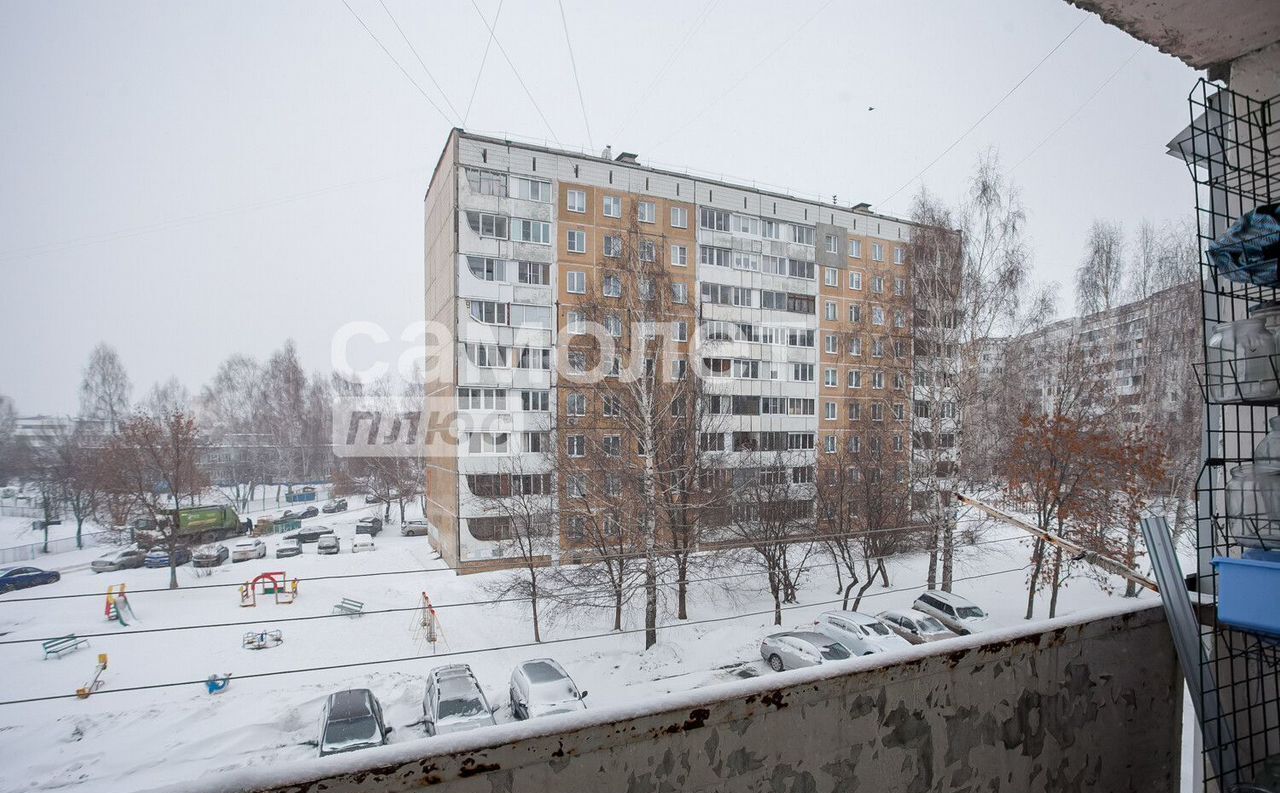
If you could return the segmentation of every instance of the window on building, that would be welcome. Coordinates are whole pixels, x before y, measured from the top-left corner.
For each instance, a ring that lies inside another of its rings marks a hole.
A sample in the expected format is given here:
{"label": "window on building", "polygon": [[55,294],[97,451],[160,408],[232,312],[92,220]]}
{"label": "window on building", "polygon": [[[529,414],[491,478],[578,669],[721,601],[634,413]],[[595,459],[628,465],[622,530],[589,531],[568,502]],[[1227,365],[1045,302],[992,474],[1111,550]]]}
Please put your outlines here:
{"label": "window on building", "polygon": [[569,293],[582,294],[586,294],[586,276],[585,272],[579,271],[569,271],[567,274],[566,288]]}
{"label": "window on building", "polygon": [[906,282],[904,278],[900,277],[894,277],[894,296],[904,296],[906,293]]}
{"label": "window on building", "polygon": [[836,403],[828,401],[824,403],[824,412],[826,420],[836,420]]}
{"label": "window on building", "polygon": [[551,245],[551,227],[549,222],[523,219],[513,219],[513,240],[546,245]]}
{"label": "window on building", "polygon": [[458,388],[458,406],[460,410],[506,410],[506,391],[502,389],[482,388]]}
{"label": "window on building", "polygon": [[656,223],[656,204],[651,201],[640,201],[637,206],[637,218],[639,222],[648,223]]}
{"label": "window on building", "polygon": [[569,435],[566,439],[567,454],[571,457],[584,457],[586,449],[586,440],[584,435]]}
{"label": "window on building", "polygon": [[815,244],[816,230],[812,227],[795,224],[791,224],[791,241],[795,243],[811,246]]}
{"label": "window on building", "polygon": [[848,252],[850,257],[855,258],[862,258],[862,241],[857,239],[850,239],[848,243]]}
{"label": "window on building", "polygon": [[507,192],[505,175],[489,171],[471,168],[466,168],[466,175],[468,184],[472,192],[483,195],[506,196]]}
{"label": "window on building", "polygon": [[872,388],[877,389],[883,389],[884,387],[885,380],[883,371],[878,371],[873,374]]}
{"label": "window on building", "polygon": [[656,246],[654,242],[647,240],[641,240],[639,247],[639,257],[642,262],[654,262],[656,259]]}
{"label": "window on building", "polygon": [[872,357],[876,358],[880,358],[884,357],[884,339],[874,339],[872,343]]}
{"label": "window on building", "polygon": [[671,247],[671,264],[675,266],[687,267],[688,261],[688,255],[687,246],[683,245],[673,245]]}
{"label": "window on building", "polygon": [[610,418],[616,418],[621,416],[621,398],[615,394],[606,394],[602,399],[602,416]]}
{"label": "window on building", "polygon": [[505,273],[505,262],[489,258],[468,256],[468,263],[469,270],[473,276],[480,280],[493,281],[503,281]]}
{"label": "window on building", "polygon": [[872,260],[879,262],[884,261],[883,246],[881,243],[872,243]]}
{"label": "window on building", "polygon": [[603,295],[609,297],[620,297],[622,293],[621,278],[615,274],[605,274],[603,281]]}
{"label": "window on building", "polygon": [[872,280],[872,293],[881,294],[884,292],[884,278],[880,276],[874,276]]}
{"label": "window on building", "polygon": [[884,407],[883,403],[875,402],[871,406],[871,420],[876,422],[883,421],[884,417]]}
{"label": "window on building", "polygon": [[486,213],[468,211],[466,214],[469,227],[476,233],[485,238],[508,239],[508,219],[504,216]]}
{"label": "window on building", "polygon": [[829,334],[825,336],[825,351],[829,354],[838,354],[839,350],[839,337],[833,334]]}
{"label": "window on building", "polygon": [[849,420],[854,421],[860,420],[861,416],[861,404],[857,402],[848,402],[848,416]]}
{"label": "window on building", "polygon": [[902,421],[905,417],[904,405],[901,403],[894,403],[892,406],[893,415],[895,420]]}
{"label": "window on building", "polygon": [[824,385],[828,387],[836,387],[838,384],[838,370],[833,367],[824,369]]}
{"label": "window on building", "polygon": [[605,316],[605,320],[604,324],[606,329],[610,336],[617,338],[622,336],[623,329],[622,320],[615,314],[612,313]]}
{"label": "window on building", "polygon": [[[587,478],[585,474],[570,474],[566,480],[567,494],[569,498],[575,498],[579,499],[586,498],[588,491]],[[570,436],[570,450],[569,455],[572,457],[580,457],[585,456],[585,450],[577,454],[572,451],[574,437],[581,441],[583,436]]]}
{"label": "window on building", "polygon": [[518,280],[520,284],[541,285],[549,285],[550,265],[545,263],[522,261],[518,263]]}
{"label": "window on building", "polygon": [[862,315],[861,305],[857,304],[851,304],[849,308],[849,323],[860,323]]}
{"label": "window on building", "polygon": [[882,307],[877,306],[872,308],[872,323],[876,325],[885,325],[885,313]]}
{"label": "window on building", "polygon": [[601,446],[605,455],[611,457],[618,457],[621,453],[621,435],[605,435],[602,439]]}
{"label": "window on building", "polygon": [[838,240],[836,236],[828,233],[825,237],[825,247],[827,252],[832,253],[838,253]]}
{"label": "window on building", "polygon": [[622,213],[622,205],[621,198],[617,196],[605,195],[602,200],[603,210],[603,215],[607,217],[620,218]]}
{"label": "window on building", "polygon": [[567,190],[566,199],[566,206],[568,211],[578,213],[585,213],[586,209],[586,192],[582,190],[571,190]]}
{"label": "window on building", "polygon": [[466,348],[468,357],[476,366],[484,368],[504,368],[508,366],[507,356],[508,348],[496,345],[476,344],[467,344]]}
{"label": "window on building", "polygon": [[603,241],[603,252],[606,257],[616,258],[622,256],[623,245],[623,241],[620,236],[606,235]]}
{"label": "window on building", "polygon": [[587,402],[585,393],[573,392],[568,395],[566,402],[566,414],[569,416],[580,417],[586,415],[586,406]]}
{"label": "window on building", "polygon": [[825,437],[825,449],[826,453],[834,453],[836,450],[837,440],[835,435],[829,435]]}
{"label": "window on building", "polygon": [[700,224],[700,228],[717,231],[730,231],[731,217],[729,211],[713,209],[708,207],[701,207],[699,211]]}
{"label": "window on building", "polygon": [[579,230],[567,230],[567,250],[572,253],[586,253],[586,232]]}
{"label": "window on building", "polygon": [[858,389],[862,387],[862,371],[854,369],[856,370],[850,370],[848,374],[848,388],[853,389]]}
{"label": "window on building", "polygon": [[673,206],[670,210],[670,225],[675,228],[688,228],[688,213],[687,208]]}
{"label": "window on building", "polygon": [[849,276],[849,289],[861,291],[863,288],[863,274],[858,271],[850,271]]}
{"label": "window on building", "polygon": [[525,390],[521,392],[521,410],[528,412],[545,412],[549,411],[549,391],[543,391]]}
{"label": "window on building", "polygon": [[826,286],[835,287],[839,285],[839,272],[837,269],[828,267],[829,268],[824,268],[824,283]]}
{"label": "window on building", "polygon": [[827,321],[835,321],[837,317],[837,304],[833,301],[826,301],[825,306],[825,317]]}
{"label": "window on building", "polygon": [[894,327],[899,328],[905,327],[906,313],[902,310],[894,310],[893,317],[893,321]]}
{"label": "window on building", "polygon": [[709,265],[718,266],[727,268],[732,266],[732,251],[728,249],[711,246],[699,245],[699,260],[702,265]]}
{"label": "window on building", "polygon": [[512,176],[510,180],[510,197],[541,202],[551,202],[551,182],[523,177]]}
{"label": "window on building", "polygon": [[688,300],[688,288],[687,284],[680,282],[675,282],[671,284],[673,302],[679,304],[687,304]]}
{"label": "window on building", "polygon": [[899,247],[895,247],[894,252],[894,264],[905,264],[906,260],[906,249]]}
{"label": "window on building", "polygon": [[468,436],[468,452],[474,454],[505,454],[508,449],[508,434],[492,432],[470,432]]}

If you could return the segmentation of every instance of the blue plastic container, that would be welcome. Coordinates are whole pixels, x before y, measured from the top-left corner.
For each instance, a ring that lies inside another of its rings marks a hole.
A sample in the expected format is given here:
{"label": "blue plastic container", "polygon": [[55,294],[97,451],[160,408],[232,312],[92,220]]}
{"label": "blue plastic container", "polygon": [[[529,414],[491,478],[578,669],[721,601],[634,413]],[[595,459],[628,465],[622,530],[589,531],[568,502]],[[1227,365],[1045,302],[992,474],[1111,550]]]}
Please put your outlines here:
{"label": "blue plastic container", "polygon": [[1211,560],[1218,575],[1218,621],[1249,632],[1280,636],[1280,553],[1251,550],[1241,559],[1218,557]]}

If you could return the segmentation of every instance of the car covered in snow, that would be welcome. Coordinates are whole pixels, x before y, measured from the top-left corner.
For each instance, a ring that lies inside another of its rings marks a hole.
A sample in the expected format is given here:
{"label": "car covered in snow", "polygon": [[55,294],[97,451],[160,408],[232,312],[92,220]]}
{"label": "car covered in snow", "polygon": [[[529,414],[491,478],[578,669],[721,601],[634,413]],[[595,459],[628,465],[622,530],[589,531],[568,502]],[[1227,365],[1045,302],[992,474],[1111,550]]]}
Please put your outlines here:
{"label": "car covered in snow", "polygon": [[90,565],[91,570],[96,573],[109,572],[140,567],[144,564],[146,552],[135,547],[118,550],[114,550],[93,560]]}
{"label": "car covered in snow", "polygon": [[933,590],[922,593],[913,604],[912,608],[934,617],[945,626],[958,634],[965,635],[989,630],[991,626],[988,614],[974,603],[959,595],[941,590]]}
{"label": "car covered in snow", "polygon": [[348,510],[348,503],[346,499],[335,499],[325,504],[321,509],[322,513],[331,514]]}
{"label": "car covered in snow", "polygon": [[584,710],[587,692],[580,691],[568,673],[554,659],[542,658],[523,662],[513,669],[510,681],[510,698],[512,713],[515,719],[525,719]]}
{"label": "car covered in snow", "polygon": [[340,540],[336,535],[328,534],[318,538],[317,551],[318,554],[327,555],[340,554]]}
{"label": "car covered in snow", "polygon": [[[147,552],[143,564],[147,568],[164,568],[170,566],[170,559],[168,549],[161,547],[154,547]],[[183,565],[191,561],[191,552],[187,547],[179,546],[174,552],[174,566]]]}
{"label": "car covered in snow", "polygon": [[319,509],[314,506],[309,506],[298,511],[288,510],[282,513],[281,520],[287,520],[292,519],[297,520],[315,517],[320,514]]}
{"label": "car covered in snow", "polygon": [[264,541],[260,539],[254,538],[239,541],[233,545],[231,556],[233,563],[255,559],[261,559],[266,557],[267,553],[267,547]]}
{"label": "car covered in snow", "polygon": [[197,549],[193,555],[192,560],[193,567],[216,567],[220,565],[229,558],[229,550],[225,545],[220,544],[212,546],[207,546]]}
{"label": "car covered in snow", "polygon": [[334,534],[334,529],[321,525],[316,525],[285,535],[285,539],[297,540],[303,543],[317,542],[323,536]]}
{"label": "car covered in snow", "polygon": [[467,664],[453,664],[434,668],[429,673],[423,700],[423,721],[428,735],[439,735],[457,732],[496,724],[492,710],[476,678]]}
{"label": "car covered in snow", "polygon": [[352,545],[352,552],[354,553],[371,551],[375,550],[375,545],[373,539],[366,535],[357,534],[353,540]]}
{"label": "car covered in snow", "polygon": [[878,616],[888,627],[911,644],[922,644],[954,637],[956,634],[930,615],[911,609],[883,611]]}
{"label": "car covered in snow", "polygon": [[781,632],[769,635],[762,640],[760,651],[762,657],[774,671],[815,666],[834,661],[846,660],[852,657],[849,651],[838,641],[824,634],[810,630],[794,630]]}
{"label": "car covered in snow", "polygon": [[908,647],[910,643],[892,631],[876,617],[853,611],[828,611],[820,614],[814,625],[815,630],[836,640],[854,655],[868,655]]}
{"label": "car covered in snow", "polygon": [[56,571],[47,571],[39,568],[27,566],[13,566],[15,567],[0,568],[0,593],[8,592],[56,582],[60,580],[60,573]]}
{"label": "car covered in snow", "polygon": [[386,726],[380,703],[369,689],[350,689],[331,694],[326,701],[320,718],[319,755],[324,756],[387,744],[390,728]]}
{"label": "car covered in snow", "polygon": [[380,518],[374,517],[363,517],[357,523],[355,529],[356,535],[363,534],[371,536],[375,536],[380,533],[383,527],[383,522]]}
{"label": "car covered in snow", "polygon": [[296,539],[282,539],[275,550],[275,558],[286,558],[301,555],[303,552],[300,542]]}

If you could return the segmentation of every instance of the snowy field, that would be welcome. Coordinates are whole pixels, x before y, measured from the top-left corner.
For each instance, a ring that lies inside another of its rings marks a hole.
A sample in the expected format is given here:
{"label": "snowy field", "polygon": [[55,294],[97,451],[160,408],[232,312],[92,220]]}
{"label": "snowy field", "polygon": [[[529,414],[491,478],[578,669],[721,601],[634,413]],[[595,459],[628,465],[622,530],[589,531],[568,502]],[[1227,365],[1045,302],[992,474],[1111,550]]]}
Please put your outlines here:
{"label": "snowy field", "polygon": [[[558,659],[588,694],[587,707],[632,703],[660,693],[684,691],[771,673],[759,656],[759,640],[773,630],[770,599],[760,576],[691,585],[689,624],[665,615],[658,645],[644,653],[642,633],[610,634],[612,613],[579,613],[543,625],[544,646],[518,646],[532,641],[527,603],[473,604],[492,599],[483,586],[493,575],[454,576],[434,555],[425,537],[401,537],[393,524],[376,538],[377,550],[363,555],[349,552],[356,519],[379,512],[354,502],[351,512],[307,520],[304,524],[333,526],[343,542],[341,555],[317,556],[315,544],[306,544],[303,556],[276,560],[271,537],[269,558],[221,566],[200,577],[190,566],[179,570],[183,590],[142,592],[167,586],[168,569],[139,569],[96,575],[83,566],[99,550],[44,556],[36,565],[65,571],[59,583],[0,596],[0,701],[71,694],[91,677],[98,652],[110,654],[104,689],[87,700],[63,699],[0,706],[0,790],[132,791],[185,783],[224,771],[319,759],[313,746],[324,697],[341,688],[371,688],[382,703],[395,744],[428,739],[419,724],[426,672],[440,663],[470,663],[502,721],[510,720],[506,683],[514,663],[547,655]],[[955,590],[987,608],[997,625],[1017,625],[1023,616],[1030,542],[1016,528],[990,527],[979,545],[960,551]],[[891,561],[891,588],[873,587],[859,609],[871,613],[909,606],[924,585],[926,559],[920,554]],[[275,569],[301,579],[334,575],[412,572],[300,582],[298,601],[286,606],[259,595],[257,607],[241,608],[236,584]],[[839,606],[831,567],[819,567],[806,577],[799,605],[784,612],[784,628],[811,621],[818,612]],[[1062,590],[1059,616],[1116,603],[1121,599],[1081,577]],[[106,586],[127,583],[137,620],[126,628],[103,617]],[[88,647],[43,661],[40,642],[14,643],[66,634],[94,635]],[[421,592],[438,605],[442,640],[433,650],[418,627]],[[282,646],[256,651],[241,648],[241,635],[255,627],[283,630]],[[364,601],[366,610],[407,609],[358,617],[326,617],[343,597]],[[198,681],[227,671],[234,675],[227,691],[214,697]],[[627,614],[627,630],[643,626],[638,601]],[[92,596],[21,602],[21,598],[82,594]],[[176,682],[187,685],[132,691],[118,689]],[[186,630],[161,629],[234,622],[251,623]],[[310,671],[254,678],[242,676],[292,670]],[[1047,593],[1038,604],[1037,615],[1047,613]],[[345,663],[342,669],[312,670]]]}

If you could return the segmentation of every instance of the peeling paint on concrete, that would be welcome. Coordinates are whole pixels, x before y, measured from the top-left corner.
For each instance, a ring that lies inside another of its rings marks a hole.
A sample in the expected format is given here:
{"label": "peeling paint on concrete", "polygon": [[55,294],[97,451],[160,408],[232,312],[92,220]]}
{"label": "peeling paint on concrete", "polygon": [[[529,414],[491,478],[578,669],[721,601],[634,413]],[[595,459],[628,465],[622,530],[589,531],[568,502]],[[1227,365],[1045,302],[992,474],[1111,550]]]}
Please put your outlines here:
{"label": "peeling paint on concrete", "polygon": [[827,793],[957,791],[971,793],[1177,790],[1180,746],[1181,684],[1168,631],[1160,609],[1148,609],[966,648],[881,667],[785,686],[749,695],[718,698],[712,689],[703,705],[519,739],[507,744],[430,757],[263,790],[273,793],[395,793],[428,789],[454,793],[527,793],[561,791]]}

